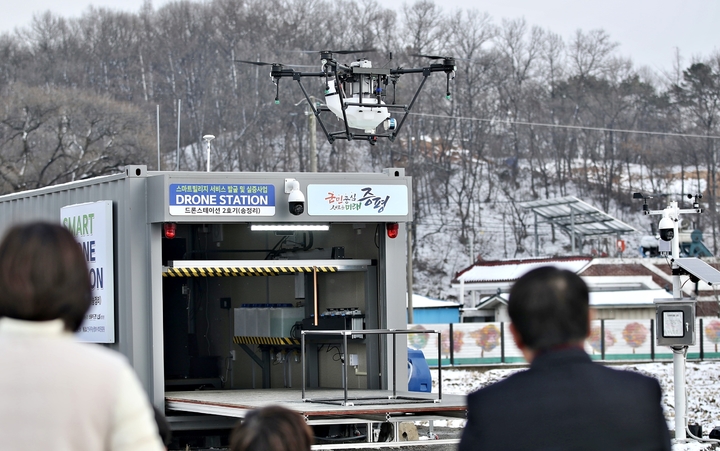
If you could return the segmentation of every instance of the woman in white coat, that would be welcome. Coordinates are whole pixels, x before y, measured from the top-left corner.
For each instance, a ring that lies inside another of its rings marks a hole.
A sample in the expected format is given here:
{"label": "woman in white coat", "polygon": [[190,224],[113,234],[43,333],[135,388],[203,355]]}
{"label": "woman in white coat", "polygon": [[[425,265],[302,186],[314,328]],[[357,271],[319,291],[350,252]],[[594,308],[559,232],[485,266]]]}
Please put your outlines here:
{"label": "woman in white coat", "polygon": [[77,342],[72,334],[80,327],[91,301],[91,288],[87,264],[80,246],[68,230],[57,224],[37,222],[11,227],[0,246],[0,400],[0,446],[6,450],[115,451],[159,451],[164,449],[147,396],[128,362],[121,354],[97,345]]}

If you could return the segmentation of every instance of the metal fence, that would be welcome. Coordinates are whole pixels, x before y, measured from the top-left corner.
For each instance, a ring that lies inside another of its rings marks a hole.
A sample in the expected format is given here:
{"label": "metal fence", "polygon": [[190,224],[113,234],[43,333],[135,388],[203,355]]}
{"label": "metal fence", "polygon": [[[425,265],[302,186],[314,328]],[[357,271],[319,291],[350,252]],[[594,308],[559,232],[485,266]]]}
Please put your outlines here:
{"label": "metal fence", "polygon": [[[442,366],[451,366],[512,363],[524,362],[521,351],[515,346],[506,323],[498,322],[483,323],[415,324],[407,328],[414,330],[436,330],[441,332],[440,344],[436,334],[416,334],[408,336],[408,347],[422,350],[429,365],[438,366],[438,347],[441,346]],[[668,346],[656,346],[654,320],[596,320],[591,322],[590,336],[585,342],[585,349],[593,360],[614,361],[637,361],[672,360],[672,352]],[[720,318],[696,318],[696,344],[688,348],[687,358],[699,360],[720,359]]]}

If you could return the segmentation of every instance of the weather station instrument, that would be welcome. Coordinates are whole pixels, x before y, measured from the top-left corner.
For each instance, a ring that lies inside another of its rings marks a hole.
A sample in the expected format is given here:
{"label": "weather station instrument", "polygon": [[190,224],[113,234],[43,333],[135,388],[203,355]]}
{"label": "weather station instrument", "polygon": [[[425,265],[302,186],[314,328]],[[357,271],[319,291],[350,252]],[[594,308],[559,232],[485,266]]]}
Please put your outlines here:
{"label": "weather station instrument", "polygon": [[[688,347],[695,344],[695,300],[683,297],[681,276],[688,276],[690,281],[697,282],[701,280],[711,286],[720,284],[720,271],[696,257],[680,258],[679,226],[681,214],[699,214],[703,211],[699,204],[702,194],[688,195],[688,199],[692,199],[692,208],[681,209],[677,201],[671,201],[664,210],[651,210],[646,201],[652,197],[639,193],[633,193],[633,199],[643,199],[643,214],[661,216],[658,226],[659,236],[658,248],[661,255],[669,259],[672,274],[673,300],[655,300],[656,308],[656,341],[659,346],[669,346],[673,353],[675,414],[675,440],[681,442],[687,439],[687,426],[686,415],[687,403],[685,387],[685,363]],[[691,435],[692,439],[700,439]]]}
{"label": "weather station instrument", "polygon": [[[258,61],[234,60],[237,62],[271,67],[271,79],[276,88],[275,103],[280,103],[280,79],[289,78],[297,82],[308,104],[312,114],[316,117],[329,143],[339,140],[366,140],[375,145],[379,138],[387,138],[391,141],[395,140],[429,76],[435,72],[446,73],[445,99],[452,100],[450,87],[456,71],[456,59],[449,56],[421,55],[412,55],[433,61],[424,67],[410,68],[393,68],[373,67],[372,60],[361,58],[347,64],[338,61],[334,55],[359,54],[373,53],[374,49],[358,50],[320,51],[320,70],[315,72],[304,72],[280,63],[269,63]],[[398,79],[404,74],[422,74],[422,78],[409,103],[400,105],[396,101],[396,91]],[[321,79],[324,84],[324,104],[315,103],[302,81],[307,78]],[[341,122],[340,127],[333,127],[328,118],[335,118]],[[388,99],[388,87],[391,86],[392,96]]]}

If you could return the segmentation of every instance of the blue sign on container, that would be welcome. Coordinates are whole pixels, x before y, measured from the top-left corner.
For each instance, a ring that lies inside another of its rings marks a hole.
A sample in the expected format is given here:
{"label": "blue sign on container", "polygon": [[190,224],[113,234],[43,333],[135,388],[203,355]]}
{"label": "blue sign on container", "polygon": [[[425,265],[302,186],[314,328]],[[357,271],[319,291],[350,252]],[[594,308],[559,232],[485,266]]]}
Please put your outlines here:
{"label": "blue sign on container", "polygon": [[275,186],[270,184],[211,184],[184,183],[180,184],[169,184],[169,214],[180,216],[208,215],[217,216],[273,216],[275,212]]}

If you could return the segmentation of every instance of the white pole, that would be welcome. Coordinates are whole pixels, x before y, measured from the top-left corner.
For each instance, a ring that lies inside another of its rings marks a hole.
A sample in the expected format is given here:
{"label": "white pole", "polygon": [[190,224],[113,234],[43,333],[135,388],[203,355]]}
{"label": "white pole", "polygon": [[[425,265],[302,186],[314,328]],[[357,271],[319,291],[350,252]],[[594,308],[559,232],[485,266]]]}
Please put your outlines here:
{"label": "white pole", "polygon": [[158,103],[156,111],[157,137],[157,170],[160,171],[160,165],[161,167],[160,160],[160,107]]}
{"label": "white pole", "polygon": [[469,255],[470,265],[472,265],[475,263],[474,248],[474,235],[472,231],[471,230],[470,237],[470,244]]}
{"label": "white pole", "polygon": [[412,246],[412,230],[411,223],[407,222],[406,225],[406,272],[407,294],[408,299],[407,302],[407,308],[408,312],[407,315],[409,325],[414,323],[413,289],[413,279]]}
{"label": "white pole", "polygon": [[675,417],[675,437],[676,441],[683,441],[686,439],[685,420],[686,414],[685,383],[685,360],[684,347],[672,347],[673,355],[674,383]]}
{"label": "white pole", "polygon": [[[675,437],[676,441],[684,441],[686,437],[685,425],[686,421],[685,376],[685,346],[672,347],[673,355],[674,385],[675,415]],[[679,257],[679,211],[677,201],[672,201],[668,208],[670,217],[673,222],[673,230],[674,234],[671,242],[673,297],[676,301],[682,299],[681,283],[677,261]]]}
{"label": "white pole", "polygon": [[677,201],[672,201],[669,206],[670,214],[673,224],[673,238],[671,242],[672,269],[673,297],[678,300],[682,299],[681,283],[677,261],[679,257],[679,212]]}
{"label": "white pole", "polygon": [[178,99],[178,110],[177,133],[177,145],[176,162],[176,166],[175,170],[177,171],[179,170],[180,150],[180,141],[181,119],[181,99]]}
{"label": "white pole", "polygon": [[206,159],[207,165],[207,172],[210,172],[210,151],[211,147],[210,146],[210,142],[216,137],[213,135],[207,134],[209,135],[204,135],[203,138],[206,142],[207,146],[207,161]]}

